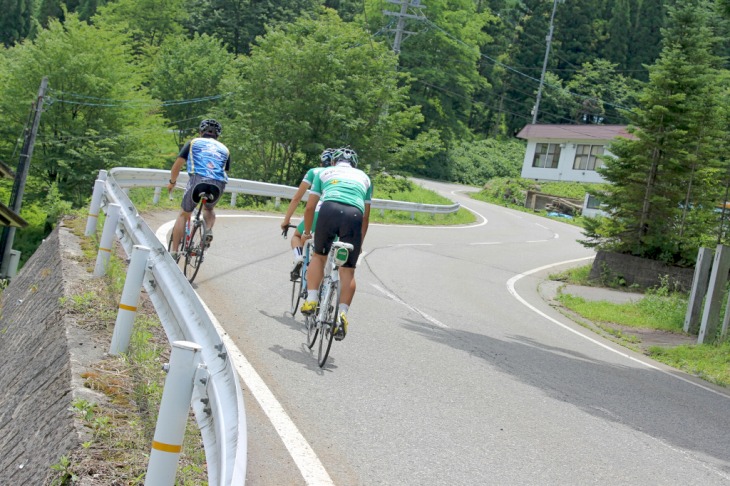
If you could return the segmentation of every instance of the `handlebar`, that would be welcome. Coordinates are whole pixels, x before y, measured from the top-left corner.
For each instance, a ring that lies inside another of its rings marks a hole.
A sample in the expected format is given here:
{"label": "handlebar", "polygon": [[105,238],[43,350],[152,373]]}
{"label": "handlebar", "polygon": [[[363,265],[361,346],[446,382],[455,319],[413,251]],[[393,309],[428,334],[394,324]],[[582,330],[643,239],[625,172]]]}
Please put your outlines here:
{"label": "handlebar", "polygon": [[282,231],[282,235],[284,239],[287,239],[288,230],[291,228],[295,228],[298,226],[296,225],[288,224]]}

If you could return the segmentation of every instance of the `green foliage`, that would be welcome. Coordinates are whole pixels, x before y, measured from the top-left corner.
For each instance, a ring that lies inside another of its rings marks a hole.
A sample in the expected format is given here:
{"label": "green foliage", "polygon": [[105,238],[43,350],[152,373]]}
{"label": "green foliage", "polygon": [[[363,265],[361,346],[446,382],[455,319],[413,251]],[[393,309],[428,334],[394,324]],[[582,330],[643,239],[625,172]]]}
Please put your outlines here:
{"label": "green foliage", "polygon": [[[158,104],[149,98],[141,84],[142,78],[134,69],[126,36],[94,27],[78,20],[76,15],[68,14],[64,24],[54,20],[33,42],[26,42],[7,51],[8,73],[6,83],[0,87],[0,111],[7,114],[2,134],[18,135],[27,120],[30,102],[34,97],[41,79],[47,75],[49,80],[49,95],[44,106],[30,170],[30,175],[57,185],[62,198],[71,201],[78,207],[88,198],[99,170],[118,166],[137,166],[144,162],[146,166],[154,166],[162,145],[150,136],[162,132],[161,118],[154,113]],[[0,147],[0,157],[9,155],[13,147]]]}
{"label": "green foliage", "polygon": [[[234,63],[234,57],[228,53],[220,40],[209,36],[196,34],[191,40],[182,36],[170,36],[165,39],[156,53],[149,61],[151,65],[148,78],[151,96],[167,102],[163,107],[163,111],[176,131],[175,143],[180,148],[188,138],[198,135],[198,124],[212,108],[221,94],[221,83],[225,75],[231,70]],[[222,141],[225,141],[227,130],[224,129]],[[198,100],[195,102],[183,102],[183,100]]]}
{"label": "green foliage", "polygon": [[525,145],[522,141],[516,140],[502,141],[495,139],[487,139],[473,142],[463,142],[448,152],[448,158],[450,159],[448,180],[471,185],[482,185],[489,180],[495,178],[519,178],[524,157]]}
{"label": "green foliage", "polygon": [[640,97],[641,107],[629,115],[635,125],[636,140],[616,140],[610,149],[617,157],[608,159],[606,166],[599,172],[614,186],[601,197],[611,210],[611,218],[603,218],[590,229],[588,244],[603,249],[636,255],[677,265],[691,265],[696,257],[697,249],[716,228],[717,218],[714,209],[721,201],[719,180],[725,179],[727,162],[720,159],[720,150],[728,143],[724,133],[727,123],[727,112],[721,112],[727,104],[717,100],[727,100],[726,80],[718,71],[718,60],[710,51],[716,41],[708,27],[709,8],[704,0],[692,0],[671,10],[671,23],[665,34],[665,46],[660,59],[651,69],[651,79]]}
{"label": "green foliage", "polygon": [[258,44],[243,63],[241,76],[228,79],[224,86],[225,92],[235,92],[221,105],[221,115],[226,125],[232,127],[228,136],[236,143],[229,144],[234,162],[231,174],[236,177],[293,184],[313,162],[324,148],[350,145],[358,151],[361,167],[381,165],[386,168],[399,161],[398,150],[411,142],[403,135],[422,121],[417,109],[404,106],[407,86],[399,86],[408,79],[395,71],[395,58],[385,45],[372,41],[367,33],[355,25],[345,25],[332,10],[324,10],[316,17],[303,17],[293,24],[269,31],[266,36],[258,38]]}

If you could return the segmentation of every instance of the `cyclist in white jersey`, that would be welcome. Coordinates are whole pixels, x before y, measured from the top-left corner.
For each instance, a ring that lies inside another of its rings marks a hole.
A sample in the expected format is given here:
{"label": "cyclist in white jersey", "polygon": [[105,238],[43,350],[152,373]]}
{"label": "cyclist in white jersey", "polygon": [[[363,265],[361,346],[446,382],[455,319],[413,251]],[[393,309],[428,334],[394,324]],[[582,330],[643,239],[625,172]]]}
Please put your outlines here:
{"label": "cyclist in white jersey", "polygon": [[[331,165],[332,161],[332,155],[335,150],[331,148],[326,148],[320,156],[321,166],[309,169],[302,180],[297,191],[291,200],[284,218],[281,224],[282,231],[289,225],[292,216],[300,202],[304,194],[312,185],[315,175]],[[304,227],[303,219],[298,225],[291,239],[291,246],[294,256],[294,267],[289,274],[292,281],[296,280],[299,275],[299,271],[303,261],[303,244],[301,237]],[[315,211],[313,227],[316,227],[318,211]]]}
{"label": "cyclist in white jersey", "polygon": [[[354,248],[347,261],[340,269],[341,292],[340,297],[339,322],[334,338],[341,341],[347,333],[348,323],[347,315],[356,289],[354,274],[356,265],[368,227],[373,188],[370,178],[361,170],[357,169],[358,160],[355,151],[348,148],[336,150],[333,156],[333,166],[318,173],[314,179],[305,211],[303,239],[311,238],[314,228],[313,260],[309,263],[307,284],[308,296],[301,309],[303,314],[312,314],[317,308],[317,290],[322,280],[325,261],[331,246],[336,236],[341,241],[352,244]],[[322,201],[316,226],[313,227],[315,208]]]}
{"label": "cyclist in white jersey", "polygon": [[214,208],[224,190],[228,179],[227,174],[230,168],[230,151],[226,146],[217,140],[223,130],[220,123],[212,119],[206,119],[200,122],[199,131],[200,137],[195,138],[185,144],[180,151],[172,167],[168,187],[168,192],[172,191],[182,168],[186,166],[189,177],[181,205],[181,210],[174,225],[172,239],[174,246],[171,250],[173,258],[177,259],[178,246],[183,236],[185,224],[199,201],[198,195],[200,191],[204,191],[214,196],[205,203],[203,215],[208,230],[206,244],[210,244],[213,237],[212,228],[215,222],[215,215]]}

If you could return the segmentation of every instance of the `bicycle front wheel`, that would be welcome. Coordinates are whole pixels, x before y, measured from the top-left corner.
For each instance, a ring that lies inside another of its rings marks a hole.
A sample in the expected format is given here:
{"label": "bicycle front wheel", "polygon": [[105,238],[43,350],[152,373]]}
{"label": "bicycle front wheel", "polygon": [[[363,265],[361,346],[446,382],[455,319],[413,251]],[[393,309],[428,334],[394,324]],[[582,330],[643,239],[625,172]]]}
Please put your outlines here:
{"label": "bicycle front wheel", "polygon": [[292,282],[292,287],[290,314],[295,317],[298,307],[299,303],[301,299],[303,283],[302,274],[300,270],[300,275],[296,280]]}
{"label": "bicycle front wheel", "polygon": [[339,307],[339,294],[338,281],[330,282],[330,289],[325,301],[319,304],[324,307],[323,320],[321,324],[321,329],[318,353],[318,363],[321,369],[326,363],[331,347],[337,322],[337,311]]}
{"label": "bicycle front wheel", "polygon": [[319,332],[319,328],[315,314],[305,316],[305,324],[307,331],[307,346],[310,350],[313,348],[316,342]]}
{"label": "bicycle front wheel", "polygon": [[191,284],[197,275],[204,258],[205,248],[205,235],[207,231],[204,221],[201,220],[199,225],[197,224],[193,226],[188,247],[185,253],[185,260],[183,272]]}

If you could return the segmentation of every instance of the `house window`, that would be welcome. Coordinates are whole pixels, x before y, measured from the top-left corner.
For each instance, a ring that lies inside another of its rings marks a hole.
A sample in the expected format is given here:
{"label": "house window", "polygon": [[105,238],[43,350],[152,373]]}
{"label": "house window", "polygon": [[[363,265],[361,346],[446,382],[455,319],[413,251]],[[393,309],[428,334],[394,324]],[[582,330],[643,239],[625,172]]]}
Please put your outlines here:
{"label": "house window", "polygon": [[537,143],[535,149],[535,153],[532,166],[540,168],[557,168],[560,157],[560,146],[557,144]]}
{"label": "house window", "polygon": [[603,161],[597,157],[604,154],[604,145],[577,145],[573,168],[575,170],[594,170],[603,167]]}

